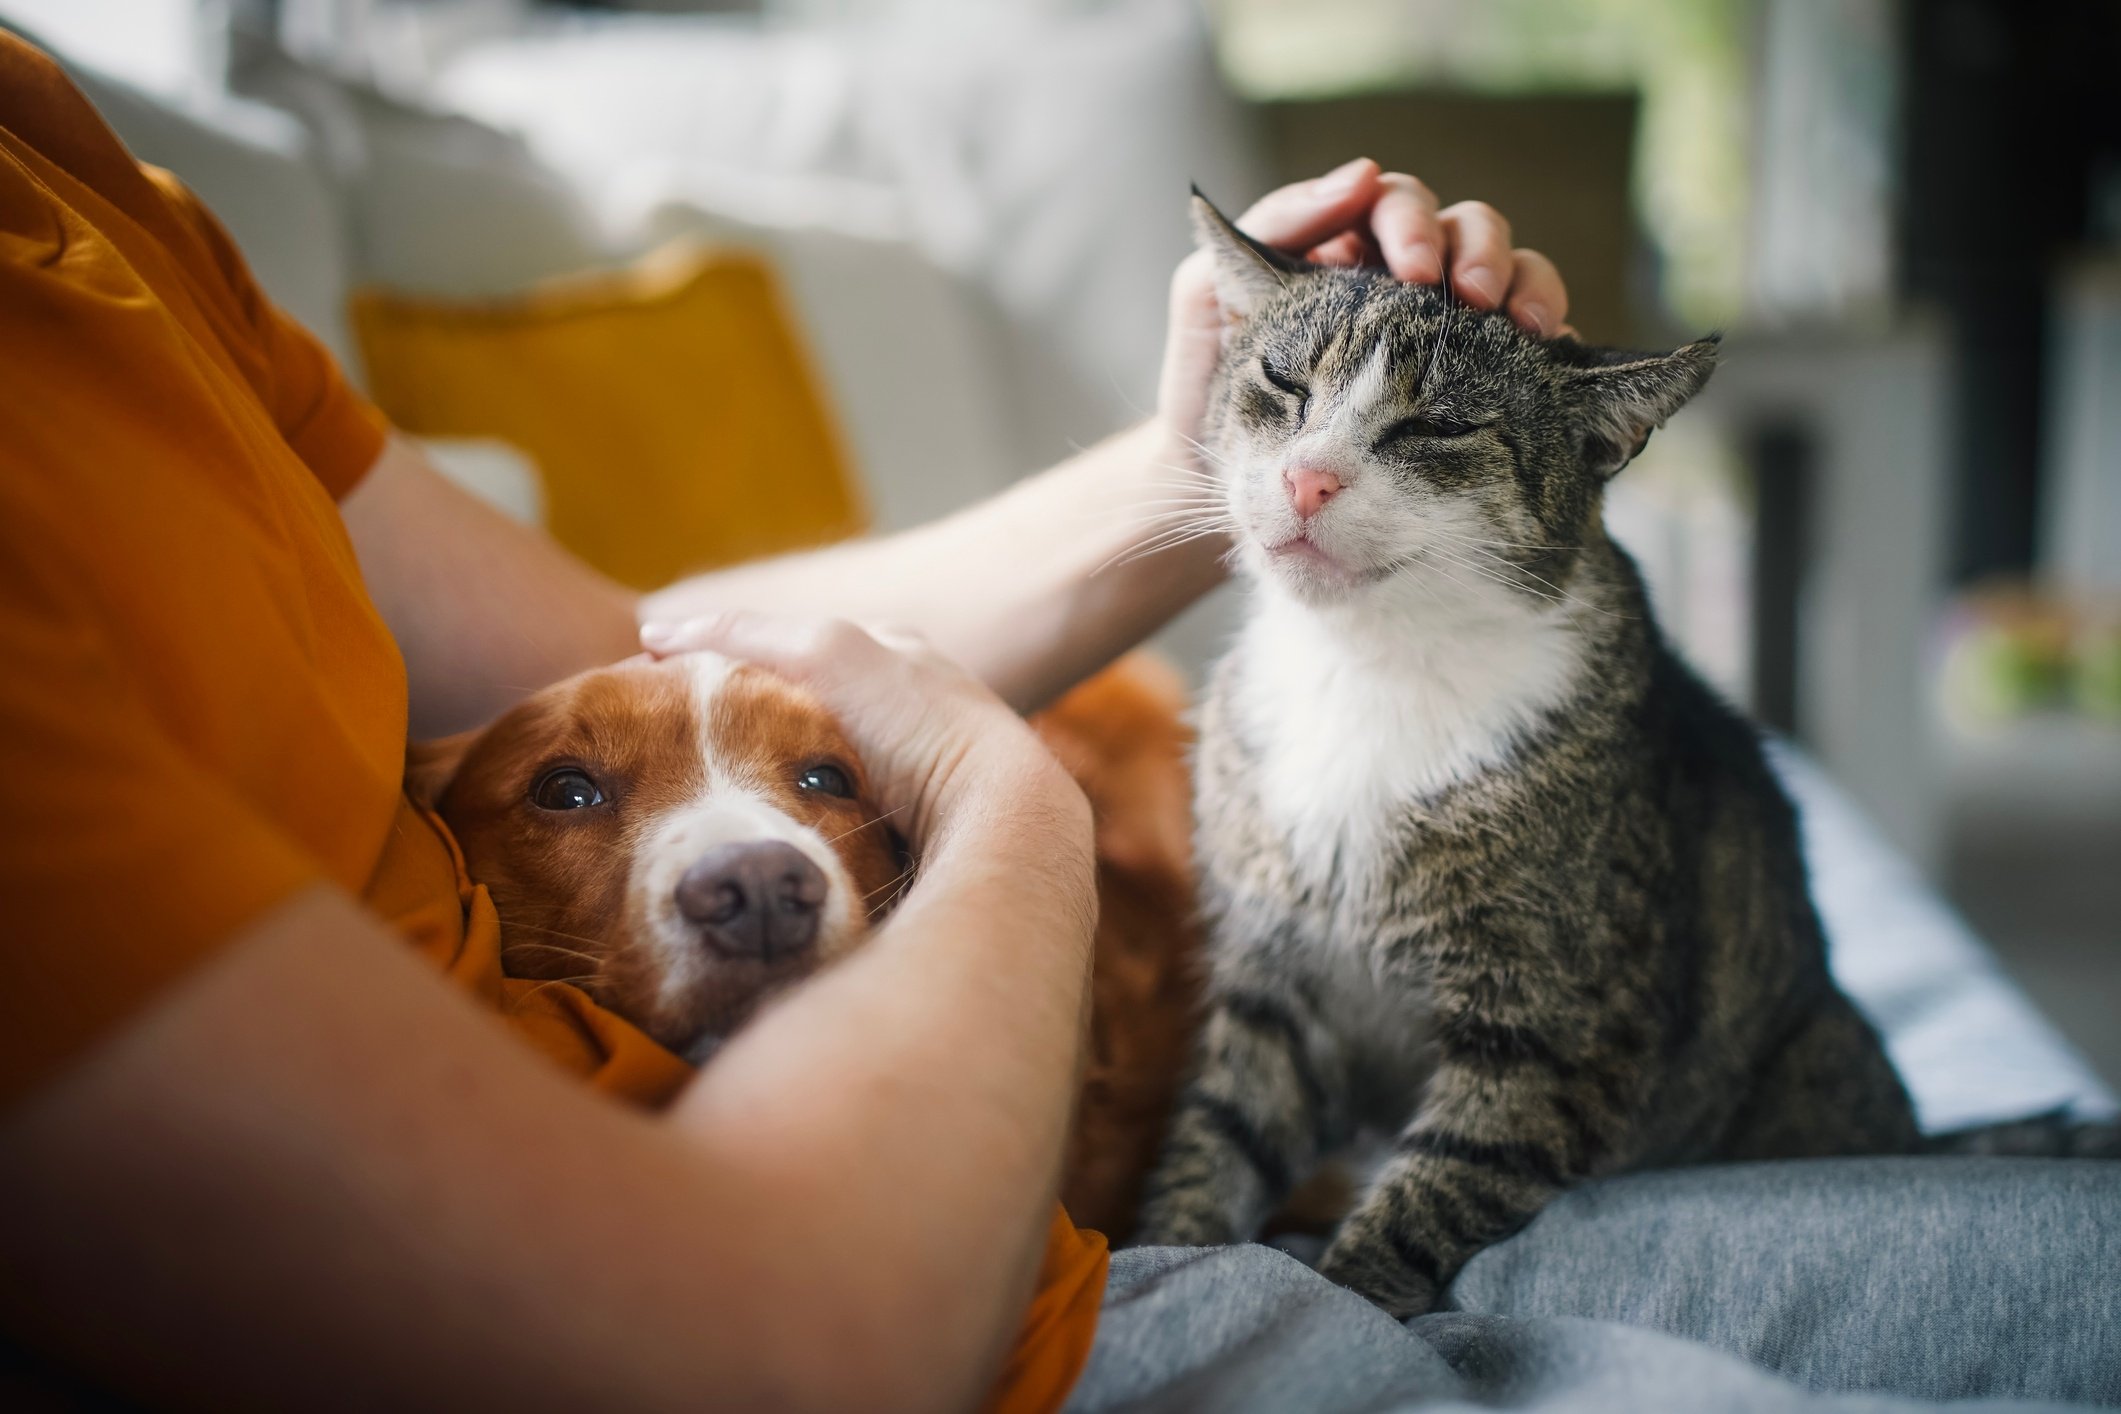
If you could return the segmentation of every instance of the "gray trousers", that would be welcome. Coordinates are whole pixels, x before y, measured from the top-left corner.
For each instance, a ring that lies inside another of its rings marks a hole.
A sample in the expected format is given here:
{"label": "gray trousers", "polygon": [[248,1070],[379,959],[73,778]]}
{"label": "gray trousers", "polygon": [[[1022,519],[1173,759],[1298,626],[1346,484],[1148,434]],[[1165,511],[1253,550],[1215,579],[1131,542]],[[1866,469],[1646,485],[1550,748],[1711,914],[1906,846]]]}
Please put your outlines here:
{"label": "gray trousers", "polygon": [[1814,1161],[1691,1169],[1613,1179],[1564,1196],[1521,1234],[1477,1256],[1448,1290],[1446,1309],[1401,1325],[1282,1253],[1258,1246],[1135,1249],[1116,1254],[1097,1341],[1070,1410],[1211,1410],[1353,1414],[1402,1409],[1497,1408],[1613,1414],[1717,1410],[1903,1410],[1942,1400],[1982,1402],[1965,1408],[2023,1409],[2063,1403],[2121,1404],[2121,1165],[2093,1161],[1917,1158]]}

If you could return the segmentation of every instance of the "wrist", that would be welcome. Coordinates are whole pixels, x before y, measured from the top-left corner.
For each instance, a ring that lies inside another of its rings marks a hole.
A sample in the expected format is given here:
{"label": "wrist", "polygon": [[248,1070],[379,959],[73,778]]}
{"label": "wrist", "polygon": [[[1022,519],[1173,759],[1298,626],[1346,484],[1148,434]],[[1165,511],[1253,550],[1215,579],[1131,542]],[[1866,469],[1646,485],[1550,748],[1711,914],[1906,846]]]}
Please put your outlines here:
{"label": "wrist", "polygon": [[1191,472],[1213,472],[1201,456],[1200,443],[1194,434],[1198,429],[1185,430],[1160,408],[1138,430],[1145,456],[1151,465]]}
{"label": "wrist", "polygon": [[1024,744],[1011,743],[968,754],[936,798],[921,863],[924,875],[965,866],[1002,870],[1050,884],[1065,892],[1094,898],[1094,827],[1090,806],[1081,789],[1053,757],[1026,731]]}

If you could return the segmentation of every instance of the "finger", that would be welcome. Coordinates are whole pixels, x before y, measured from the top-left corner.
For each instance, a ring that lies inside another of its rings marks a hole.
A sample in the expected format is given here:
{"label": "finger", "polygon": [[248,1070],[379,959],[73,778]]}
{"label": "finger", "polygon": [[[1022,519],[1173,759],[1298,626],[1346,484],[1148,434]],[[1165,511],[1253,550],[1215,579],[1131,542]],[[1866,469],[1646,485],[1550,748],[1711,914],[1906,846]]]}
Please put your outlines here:
{"label": "finger", "polygon": [[1369,224],[1384,265],[1397,279],[1434,285],[1443,279],[1446,238],[1438,216],[1437,200],[1427,186],[1412,176],[1389,172],[1380,177],[1381,194],[1370,214]]}
{"label": "finger", "polygon": [[1568,302],[1567,292],[1558,269],[1547,256],[1534,250],[1520,248],[1513,252],[1513,272],[1504,307],[1514,321],[1539,338],[1551,338],[1564,328]]}
{"label": "finger", "polygon": [[690,652],[714,652],[733,659],[757,663],[800,677],[820,665],[841,661],[877,647],[875,640],[857,626],[840,620],[796,619],[731,609],[677,621],[643,624],[639,635],[645,650],[659,658]]}
{"label": "finger", "polygon": [[1510,228],[1508,222],[1492,207],[1481,201],[1460,202],[1442,211],[1438,217],[1447,241],[1451,288],[1466,303],[1480,309],[1498,309],[1509,289],[1512,265]]}
{"label": "finger", "polygon": [[1259,200],[1236,223],[1250,236],[1276,248],[1298,251],[1314,247],[1355,226],[1375,201],[1379,169],[1373,159],[1358,158],[1316,179],[1279,188]]}
{"label": "finger", "polygon": [[1307,253],[1306,259],[1315,264],[1348,268],[1358,267],[1368,262],[1372,250],[1360,233],[1352,230],[1343,232],[1324,243],[1314,247]]}
{"label": "finger", "polygon": [[924,633],[913,626],[894,623],[861,623],[861,627],[879,644],[891,651],[907,657],[923,661],[939,660],[941,656]]}

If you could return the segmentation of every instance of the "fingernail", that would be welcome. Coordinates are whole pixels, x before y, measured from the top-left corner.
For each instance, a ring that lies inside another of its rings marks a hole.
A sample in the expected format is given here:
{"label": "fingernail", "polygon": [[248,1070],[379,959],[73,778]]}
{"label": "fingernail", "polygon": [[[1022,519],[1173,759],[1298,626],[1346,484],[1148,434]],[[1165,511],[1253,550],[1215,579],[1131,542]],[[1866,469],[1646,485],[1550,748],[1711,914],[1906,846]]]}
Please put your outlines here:
{"label": "fingernail", "polygon": [[1548,336],[1552,327],[1550,314],[1544,306],[1534,302],[1528,302],[1515,307],[1514,312],[1520,324],[1528,327],[1529,331],[1543,338]]}
{"label": "fingernail", "polygon": [[1312,185],[1313,194],[1322,199],[1333,200],[1345,195],[1356,187],[1367,173],[1369,158],[1357,158],[1334,169],[1314,181]]}
{"label": "fingernail", "polygon": [[1502,292],[1499,280],[1494,272],[1484,267],[1475,267],[1458,273],[1455,283],[1457,290],[1463,295],[1470,295],[1474,302],[1491,308],[1499,302]]}
{"label": "fingernail", "polygon": [[676,621],[656,621],[643,624],[640,631],[641,643],[653,652],[675,648],[680,649],[698,639],[707,625],[707,617],[690,617]]}

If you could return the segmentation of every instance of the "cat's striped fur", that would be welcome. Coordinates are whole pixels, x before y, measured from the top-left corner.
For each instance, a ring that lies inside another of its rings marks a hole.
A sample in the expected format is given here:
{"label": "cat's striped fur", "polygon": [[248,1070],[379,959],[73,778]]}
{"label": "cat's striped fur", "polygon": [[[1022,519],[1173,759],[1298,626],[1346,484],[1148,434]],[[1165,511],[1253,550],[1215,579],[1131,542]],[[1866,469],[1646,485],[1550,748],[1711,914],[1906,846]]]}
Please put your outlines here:
{"label": "cat's striped fur", "polygon": [[[1204,446],[1218,466],[1254,600],[1237,646],[1219,667],[1202,714],[1197,839],[1212,938],[1207,1014],[1197,1061],[1142,1215],[1139,1241],[1209,1243],[1246,1238],[1325,1157],[1367,1128],[1394,1136],[1391,1160],[1330,1243],[1321,1270],[1401,1316],[1423,1311],[1469,1255],[1522,1224],[1570,1184],[1629,1168],[1707,1159],[1906,1151],[1918,1144],[1909,1102],[1875,1034],[1830,979],[1800,857],[1796,821],[1747,724],[1706,689],[1660,639],[1633,563],[1603,534],[1602,484],[1709,375],[1712,345],[1641,358],[1528,339],[1501,315],[1482,315],[1377,274],[1293,267],[1258,251],[1201,202],[1195,211],[1232,324]],[[1345,487],[1308,522],[1283,505],[1281,476],[1295,464],[1327,466]]]}

